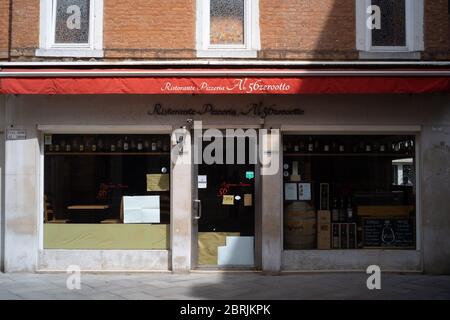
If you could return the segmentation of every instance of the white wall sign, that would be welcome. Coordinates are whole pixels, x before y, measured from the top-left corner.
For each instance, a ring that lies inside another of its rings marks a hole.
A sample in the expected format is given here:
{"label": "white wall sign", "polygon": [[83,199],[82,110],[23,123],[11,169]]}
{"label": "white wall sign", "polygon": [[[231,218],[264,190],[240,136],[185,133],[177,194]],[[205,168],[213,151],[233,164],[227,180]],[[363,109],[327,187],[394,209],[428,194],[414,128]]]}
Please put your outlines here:
{"label": "white wall sign", "polygon": [[26,140],[27,136],[27,132],[26,129],[8,129],[7,132],[7,140]]}
{"label": "white wall sign", "polygon": [[123,208],[124,224],[131,224],[160,223],[160,196],[136,196],[134,197],[123,197]]}
{"label": "white wall sign", "polygon": [[205,175],[199,175],[198,178],[198,189],[206,189],[207,187],[207,176]]}

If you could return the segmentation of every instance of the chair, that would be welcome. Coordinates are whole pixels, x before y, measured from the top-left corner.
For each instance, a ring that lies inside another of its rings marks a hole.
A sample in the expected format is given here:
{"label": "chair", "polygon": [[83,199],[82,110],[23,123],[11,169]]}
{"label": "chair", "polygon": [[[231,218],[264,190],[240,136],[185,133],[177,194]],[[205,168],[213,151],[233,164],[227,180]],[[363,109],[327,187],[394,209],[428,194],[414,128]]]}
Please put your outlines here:
{"label": "chair", "polygon": [[[44,223],[61,224],[62,224],[68,223],[69,220],[65,219],[56,219],[56,216],[49,200],[47,196],[48,195],[44,195]],[[51,215],[51,219],[50,221],[50,217]]]}

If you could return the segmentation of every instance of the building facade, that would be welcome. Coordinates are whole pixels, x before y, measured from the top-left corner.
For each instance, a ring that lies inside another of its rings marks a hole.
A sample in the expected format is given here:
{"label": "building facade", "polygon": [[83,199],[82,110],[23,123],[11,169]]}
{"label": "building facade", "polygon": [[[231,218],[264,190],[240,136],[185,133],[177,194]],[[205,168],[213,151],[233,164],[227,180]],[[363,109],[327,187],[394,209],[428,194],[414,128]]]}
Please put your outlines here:
{"label": "building facade", "polygon": [[246,269],[275,274],[282,272],[364,270],[371,265],[379,265],[383,271],[450,273],[450,206],[446,200],[450,191],[450,10],[448,1],[405,0],[285,1],[246,0],[126,1],[107,0],[0,0],[0,67],[1,175],[1,267],[7,272],[63,271],[74,264],[87,271],[174,271]]}

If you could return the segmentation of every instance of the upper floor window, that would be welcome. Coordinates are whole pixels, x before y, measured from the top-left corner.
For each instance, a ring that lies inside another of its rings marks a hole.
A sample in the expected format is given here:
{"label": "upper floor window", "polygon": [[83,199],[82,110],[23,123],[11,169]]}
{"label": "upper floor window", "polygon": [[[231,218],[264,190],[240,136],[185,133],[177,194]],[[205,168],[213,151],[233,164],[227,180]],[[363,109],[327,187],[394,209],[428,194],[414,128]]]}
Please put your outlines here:
{"label": "upper floor window", "polygon": [[357,48],[360,52],[360,58],[387,59],[420,59],[420,51],[423,51],[423,0],[356,0],[357,20]]}
{"label": "upper floor window", "polygon": [[38,56],[80,57],[103,57],[103,0],[41,0],[40,11],[40,47],[35,54]]}
{"label": "upper floor window", "polygon": [[199,57],[236,57],[249,58],[256,57],[259,49],[259,0],[197,0],[197,48]]}

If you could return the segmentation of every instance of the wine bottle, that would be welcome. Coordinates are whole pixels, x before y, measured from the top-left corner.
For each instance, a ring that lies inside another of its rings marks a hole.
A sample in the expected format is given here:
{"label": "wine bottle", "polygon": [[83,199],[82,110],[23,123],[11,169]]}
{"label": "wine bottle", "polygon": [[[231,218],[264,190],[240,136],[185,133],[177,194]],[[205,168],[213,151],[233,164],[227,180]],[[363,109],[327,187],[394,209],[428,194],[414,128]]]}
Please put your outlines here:
{"label": "wine bottle", "polygon": [[340,143],[339,146],[339,152],[341,153],[345,152],[345,147],[343,143]]}
{"label": "wine bottle", "polygon": [[142,140],[138,140],[137,146],[137,150],[140,152],[143,151],[143,145]]}
{"label": "wine bottle", "polygon": [[339,220],[339,210],[338,199],[335,197],[333,200],[332,217],[332,221],[334,222],[338,222]]}
{"label": "wine bottle", "polygon": [[299,151],[300,153],[300,147],[298,142],[297,141],[294,145],[294,152],[298,153]]}
{"label": "wine bottle", "polygon": [[169,152],[170,148],[170,140],[168,139],[164,139],[163,148],[163,152]]}
{"label": "wine bottle", "polygon": [[382,143],[379,148],[379,152],[382,153],[386,152],[386,145],[383,143]]}
{"label": "wine bottle", "polygon": [[153,152],[157,151],[157,144],[154,138],[153,137],[151,144],[151,151]]}
{"label": "wine bottle", "polygon": [[341,197],[340,201],[339,214],[339,221],[341,222],[345,222],[346,220],[346,212],[344,204],[344,197]]}
{"label": "wine bottle", "polygon": [[323,150],[324,152],[328,153],[330,150],[330,146],[327,140],[325,143],[324,141]]}
{"label": "wine bottle", "polygon": [[347,210],[346,208],[347,216],[347,221],[353,221],[353,213],[352,200],[350,195],[347,202]]}
{"label": "wine bottle", "polygon": [[310,153],[314,152],[314,144],[312,138],[313,137],[309,137],[308,148],[308,152],[310,152]]}
{"label": "wine bottle", "polygon": [[157,141],[157,151],[160,152],[162,151],[162,143],[163,145],[161,138],[158,138]]}
{"label": "wine bottle", "polygon": [[129,137],[125,136],[125,139],[123,143],[123,149],[124,151],[128,151],[129,149],[129,143],[128,138]]}
{"label": "wine bottle", "polygon": [[123,151],[123,141],[120,137],[117,142],[117,150],[120,151],[118,152]]}
{"label": "wine bottle", "polygon": [[69,143],[67,143],[65,147],[65,151],[67,152],[71,152],[71,144]]}
{"label": "wine bottle", "polygon": [[130,147],[131,151],[136,151],[136,149],[137,147],[134,139],[131,139]]}
{"label": "wine bottle", "polygon": [[372,146],[370,142],[368,143],[366,143],[365,148],[365,152],[372,152]]}
{"label": "wine bottle", "polygon": [[101,153],[104,149],[104,144],[103,139],[100,138],[98,141],[97,146],[98,149]]}

